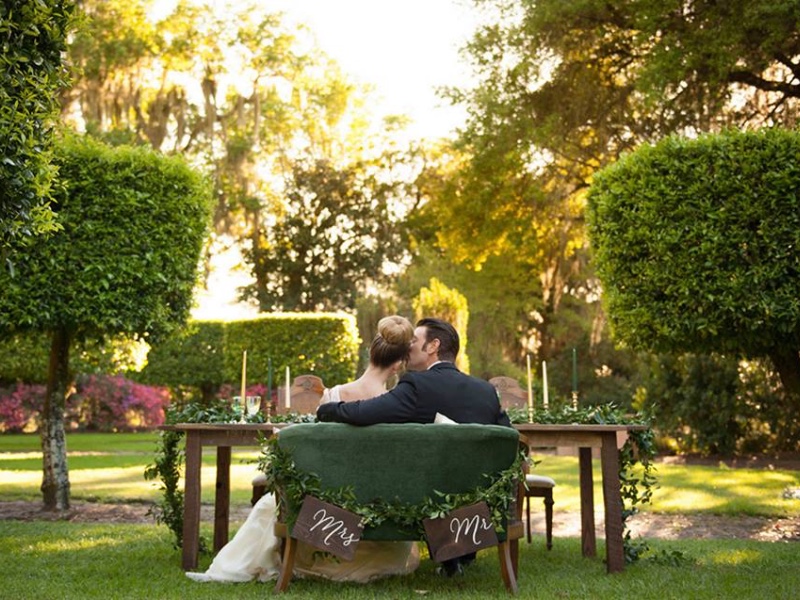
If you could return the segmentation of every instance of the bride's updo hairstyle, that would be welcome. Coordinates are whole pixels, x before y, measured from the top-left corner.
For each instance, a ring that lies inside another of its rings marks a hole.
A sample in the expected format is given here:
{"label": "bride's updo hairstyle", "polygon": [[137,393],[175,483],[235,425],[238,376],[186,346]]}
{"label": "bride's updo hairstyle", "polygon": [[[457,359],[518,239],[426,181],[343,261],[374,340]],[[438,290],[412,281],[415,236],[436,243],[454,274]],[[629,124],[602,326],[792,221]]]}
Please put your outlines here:
{"label": "bride's updo hairstyle", "polygon": [[412,323],[403,317],[397,315],[382,318],[378,324],[378,332],[370,347],[370,362],[374,365],[381,368],[387,368],[399,361],[407,358],[414,331]]}

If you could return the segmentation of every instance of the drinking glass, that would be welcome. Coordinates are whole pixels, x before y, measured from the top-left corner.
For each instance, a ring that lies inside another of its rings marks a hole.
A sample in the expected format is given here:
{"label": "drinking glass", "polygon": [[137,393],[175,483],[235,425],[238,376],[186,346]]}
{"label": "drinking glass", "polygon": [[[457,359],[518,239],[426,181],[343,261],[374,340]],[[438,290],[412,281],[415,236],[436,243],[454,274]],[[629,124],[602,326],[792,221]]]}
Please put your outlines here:
{"label": "drinking glass", "polygon": [[253,416],[258,413],[261,405],[261,396],[254,395],[256,396],[246,396],[246,414],[249,416]]}
{"label": "drinking glass", "polygon": [[246,418],[246,399],[241,396],[233,396],[233,407],[239,407],[240,416],[239,423],[245,423],[246,421],[245,416]]}

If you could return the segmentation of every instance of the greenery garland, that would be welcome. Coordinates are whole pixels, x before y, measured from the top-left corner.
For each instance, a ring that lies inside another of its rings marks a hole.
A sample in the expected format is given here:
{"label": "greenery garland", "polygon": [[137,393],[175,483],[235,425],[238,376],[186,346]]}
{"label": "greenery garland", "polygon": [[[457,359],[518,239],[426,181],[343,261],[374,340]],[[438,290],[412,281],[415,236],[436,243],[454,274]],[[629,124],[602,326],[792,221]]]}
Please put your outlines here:
{"label": "greenery garland", "polygon": [[[485,475],[488,484],[463,493],[449,494],[434,491],[435,497],[427,497],[417,505],[397,501],[375,500],[365,503],[358,502],[351,487],[323,489],[318,474],[301,471],[297,468],[290,454],[278,446],[278,437],[272,437],[265,444],[258,466],[266,475],[268,491],[274,493],[282,505],[299,507],[306,495],[310,495],[360,516],[364,526],[374,528],[387,521],[397,524],[403,529],[414,533],[422,539],[424,535],[423,519],[439,518],[456,509],[483,501],[488,505],[493,525],[498,530],[502,530],[505,526],[518,483],[523,476],[523,465],[528,456],[519,453],[510,467],[493,476]],[[289,527],[293,526],[294,515],[290,515]]]}
{"label": "greenery garland", "polygon": [[[639,511],[638,507],[651,501],[653,492],[657,485],[654,460],[657,452],[654,433],[652,429],[652,415],[645,412],[629,415],[612,402],[607,404],[575,409],[570,406],[564,406],[549,410],[539,409],[534,411],[533,422],[541,424],[627,425],[644,425],[646,429],[638,431],[630,431],[626,442],[619,453],[619,473],[622,505],[623,536],[625,562],[629,564],[636,562],[649,548],[647,542],[641,539],[633,540],[627,523],[628,519]],[[511,409],[509,414],[513,423],[527,422],[527,411],[523,409]]]}
{"label": "greenery garland", "polygon": [[[176,548],[182,547],[183,537],[184,492],[178,487],[185,458],[184,431],[161,431],[158,439],[153,463],[145,467],[144,478],[148,480],[160,479],[163,496],[148,512],[160,524],[164,524],[172,531],[174,539],[173,544]],[[235,423],[241,421],[242,408],[226,400],[218,399],[209,404],[189,403],[182,406],[170,406],[166,412],[165,423],[171,425],[179,423]],[[313,416],[298,415],[293,413],[272,418],[273,422],[313,422]],[[261,413],[245,417],[247,423],[265,423],[265,416]],[[208,547],[207,541],[201,537],[199,541],[201,552],[206,552]]]}
{"label": "greenery garland", "polygon": [[[612,424],[645,425],[648,429],[632,432],[620,452],[619,473],[623,506],[624,552],[626,563],[635,562],[650,548],[645,541],[632,539],[626,520],[638,512],[638,506],[649,503],[656,485],[654,459],[656,452],[650,414],[626,415],[622,409],[612,403],[575,410],[568,406],[534,411],[534,422],[546,424]],[[508,501],[514,494],[507,491],[514,465],[496,481],[469,494],[438,494],[438,498],[428,498],[423,504],[412,506],[383,502],[359,506],[351,490],[321,491],[318,480],[292,475],[279,452],[274,458],[274,464],[269,461],[273,446],[268,443],[259,461],[259,468],[266,473],[273,486],[295,487],[293,503],[314,489],[319,498],[361,515],[370,526],[390,520],[411,528],[417,528],[422,518],[441,516],[450,510],[484,500],[491,507],[493,522],[502,523],[502,515],[508,514]],[[178,485],[184,460],[183,432],[161,431],[157,445],[154,464],[146,466],[145,475],[146,480],[161,479],[162,499],[149,511],[159,524],[166,524],[173,533],[175,547],[182,547],[184,496]],[[188,404],[182,407],[169,407],[165,423],[222,423],[239,422],[241,409],[222,399],[210,405]],[[314,415],[289,414],[273,417],[273,422],[314,422]],[[526,409],[511,409],[509,414],[513,422],[527,422]],[[249,422],[265,422],[262,414],[247,418]],[[207,542],[200,538],[200,551],[207,551]]]}

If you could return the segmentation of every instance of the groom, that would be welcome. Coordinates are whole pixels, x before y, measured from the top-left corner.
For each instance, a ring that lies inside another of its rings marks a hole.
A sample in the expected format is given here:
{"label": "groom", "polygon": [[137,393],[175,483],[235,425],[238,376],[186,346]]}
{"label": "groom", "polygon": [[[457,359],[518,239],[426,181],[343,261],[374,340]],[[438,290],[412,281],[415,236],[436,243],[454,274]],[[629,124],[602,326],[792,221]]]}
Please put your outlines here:
{"label": "groom", "polygon": [[454,327],[443,320],[432,318],[424,318],[417,323],[410,346],[407,367],[409,371],[402,376],[395,388],[373,399],[350,402],[328,403],[320,405],[317,411],[317,419],[322,422],[329,421],[347,423],[355,425],[370,425],[380,423],[433,423],[437,413],[459,423],[496,424],[510,426],[508,415],[501,409],[496,389],[486,381],[461,373],[454,364],[459,348],[459,337]]}
{"label": "groom", "polygon": [[[320,405],[317,411],[317,420],[341,422],[356,425],[368,425],[380,423],[432,423],[438,413],[458,423],[496,424],[510,427],[510,420],[500,406],[497,391],[486,381],[463,374],[453,365],[459,349],[459,337],[453,325],[439,319],[425,318],[417,323],[411,343],[407,365],[409,371],[402,376],[395,388],[373,399],[350,402],[328,403]],[[441,573],[449,577],[463,572],[463,568],[475,560],[475,552],[467,555],[444,561],[441,566]]]}

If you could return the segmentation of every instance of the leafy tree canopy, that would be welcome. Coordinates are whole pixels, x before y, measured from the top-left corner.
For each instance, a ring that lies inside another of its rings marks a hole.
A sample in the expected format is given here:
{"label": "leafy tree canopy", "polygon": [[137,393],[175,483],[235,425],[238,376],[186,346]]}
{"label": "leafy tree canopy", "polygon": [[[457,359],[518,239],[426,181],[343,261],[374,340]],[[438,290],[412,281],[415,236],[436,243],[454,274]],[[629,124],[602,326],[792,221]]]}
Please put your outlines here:
{"label": "leafy tree canopy", "polygon": [[800,391],[793,387],[800,373],[800,253],[800,164],[800,134],[783,130],[767,130],[755,133],[730,131],[693,140],[672,136],[654,146],[645,146],[596,174],[589,198],[590,235],[615,335],[635,347],[661,351],[723,352],[752,357],[769,356],[774,361],[788,390]]}
{"label": "leafy tree canopy", "polygon": [[356,293],[370,282],[380,279],[385,261],[395,259],[404,251],[397,225],[390,210],[395,191],[393,185],[381,183],[362,163],[338,168],[326,160],[297,161],[287,182],[283,210],[274,223],[265,223],[259,232],[257,243],[249,252],[257,282],[246,292],[258,299],[262,310],[294,310],[298,311],[337,310],[355,307]]}
{"label": "leafy tree canopy", "polygon": [[71,25],[74,3],[67,0],[52,0],[33,2],[22,0],[9,0],[0,4],[0,141],[0,256],[4,256],[11,244],[29,240],[34,234],[52,231],[55,227],[49,207],[51,183],[56,172],[50,164],[53,130],[58,117],[57,91],[66,84],[66,72],[62,64],[62,57]]}
{"label": "leafy tree canopy", "polygon": [[100,336],[116,333],[156,335],[184,321],[189,313],[200,252],[208,227],[208,193],[206,183],[179,158],[166,158],[146,149],[121,148],[114,150],[91,140],[68,136],[58,146],[56,159],[63,185],[55,197],[54,209],[63,230],[13,254],[17,274],[0,273],[0,331],[38,330],[45,331],[64,330],[71,336]]}

